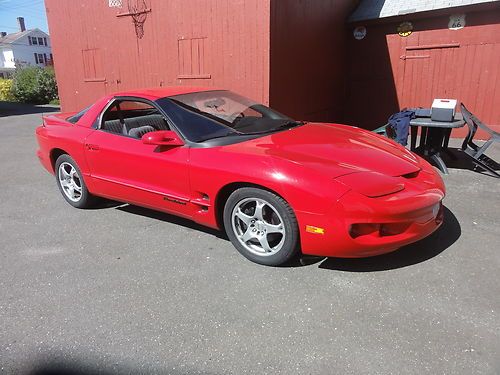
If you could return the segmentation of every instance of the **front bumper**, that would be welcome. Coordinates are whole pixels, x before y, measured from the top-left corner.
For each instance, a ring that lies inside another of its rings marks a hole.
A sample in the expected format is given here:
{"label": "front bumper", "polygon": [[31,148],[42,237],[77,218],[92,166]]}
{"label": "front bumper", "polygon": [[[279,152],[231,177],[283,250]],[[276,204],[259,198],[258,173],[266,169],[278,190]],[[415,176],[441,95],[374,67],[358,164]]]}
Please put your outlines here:
{"label": "front bumper", "polygon": [[[328,213],[323,215],[306,212],[297,212],[297,217],[300,227],[302,252],[306,254],[331,257],[354,258],[374,256],[390,252],[426,237],[438,229],[442,223],[443,213],[442,200],[445,194],[438,188],[433,188],[418,194],[408,192],[377,198],[368,198],[352,191],[346,194],[336,202]],[[305,230],[306,226],[324,228],[323,233],[312,233]],[[360,228],[372,228],[372,230],[356,230]]]}

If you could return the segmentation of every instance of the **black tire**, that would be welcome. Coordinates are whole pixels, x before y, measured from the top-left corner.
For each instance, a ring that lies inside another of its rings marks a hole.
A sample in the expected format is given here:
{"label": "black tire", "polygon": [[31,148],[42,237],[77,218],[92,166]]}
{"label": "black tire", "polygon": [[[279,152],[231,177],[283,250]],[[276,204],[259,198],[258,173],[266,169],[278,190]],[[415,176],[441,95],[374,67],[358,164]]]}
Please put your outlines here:
{"label": "black tire", "polygon": [[[223,216],[224,224],[227,235],[238,251],[248,259],[256,263],[271,266],[283,265],[299,253],[299,231],[296,217],[293,210],[285,200],[279,196],[264,189],[245,187],[234,191],[229,197],[225,204]],[[242,238],[249,228],[254,232],[262,227],[262,234],[259,238],[266,237],[266,241],[270,246],[270,251],[259,253],[258,248],[264,249],[259,239],[256,237],[246,241]],[[245,211],[250,214],[245,216],[245,220],[253,215],[254,222],[247,225],[242,221],[234,216],[237,211],[237,207],[244,208],[248,206]],[[262,220],[255,218],[256,205],[253,209],[253,199],[256,203],[263,204]],[[268,234],[266,223],[280,228],[283,232]],[[273,250],[272,243],[276,243]],[[257,224],[260,228],[256,229]]]}
{"label": "black tire", "polygon": [[[67,154],[63,154],[57,158],[55,165],[55,172],[56,182],[59,189],[63,197],[68,203],[74,207],[79,208],[88,208],[92,206],[96,203],[97,199],[91,194],[89,192],[84,181],[81,171],[76,162]],[[81,191],[76,199],[72,200],[69,195],[68,190],[63,187],[59,177],[62,176],[60,169],[63,163],[66,173],[70,166],[76,170],[76,175],[73,181],[76,185]]]}

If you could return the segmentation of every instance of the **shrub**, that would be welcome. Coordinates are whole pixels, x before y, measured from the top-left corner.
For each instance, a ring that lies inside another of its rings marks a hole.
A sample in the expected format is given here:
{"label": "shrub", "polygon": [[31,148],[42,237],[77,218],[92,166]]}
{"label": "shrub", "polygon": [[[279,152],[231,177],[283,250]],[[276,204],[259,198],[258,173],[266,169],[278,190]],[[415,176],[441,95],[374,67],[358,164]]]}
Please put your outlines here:
{"label": "shrub", "polygon": [[12,79],[1,79],[0,77],[0,101],[9,101],[14,99],[11,91],[12,85]]}
{"label": "shrub", "polygon": [[38,67],[24,67],[16,70],[13,78],[12,91],[14,98],[21,102],[39,104],[44,104],[48,103],[52,100],[58,98],[57,87],[53,68],[48,67],[44,68]]}

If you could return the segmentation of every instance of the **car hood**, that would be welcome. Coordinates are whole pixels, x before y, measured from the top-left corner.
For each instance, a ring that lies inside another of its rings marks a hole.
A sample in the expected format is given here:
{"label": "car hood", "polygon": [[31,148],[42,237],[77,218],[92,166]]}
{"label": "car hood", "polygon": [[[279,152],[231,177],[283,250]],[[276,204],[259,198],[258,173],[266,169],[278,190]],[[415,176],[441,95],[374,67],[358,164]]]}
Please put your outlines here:
{"label": "car hood", "polygon": [[371,132],[354,127],[335,124],[308,123],[301,126],[230,146],[237,148],[238,152],[258,153],[265,154],[299,164],[304,167],[315,169],[322,174],[327,173],[334,178],[344,175],[357,172],[375,172],[390,176],[400,176],[416,172],[420,170],[419,162],[416,156],[403,147]]}

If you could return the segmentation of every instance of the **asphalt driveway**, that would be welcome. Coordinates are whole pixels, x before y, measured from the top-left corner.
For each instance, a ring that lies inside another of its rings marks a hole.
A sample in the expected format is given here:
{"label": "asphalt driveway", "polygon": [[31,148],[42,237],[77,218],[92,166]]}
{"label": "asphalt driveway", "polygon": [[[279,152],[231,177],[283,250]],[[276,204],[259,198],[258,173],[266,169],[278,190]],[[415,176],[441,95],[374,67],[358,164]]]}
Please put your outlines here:
{"label": "asphalt driveway", "polygon": [[[429,238],[389,255],[365,260],[309,259],[276,269],[253,264],[240,255],[222,235],[181,219],[133,206],[111,204],[95,210],[75,210],[62,199],[52,176],[43,170],[36,159],[34,129],[40,122],[40,114],[0,116],[0,373],[69,373],[90,374],[97,368],[108,373],[315,374],[500,374],[500,181],[468,170],[455,169],[445,178],[447,189],[445,226]],[[490,154],[500,160],[500,149]]]}

